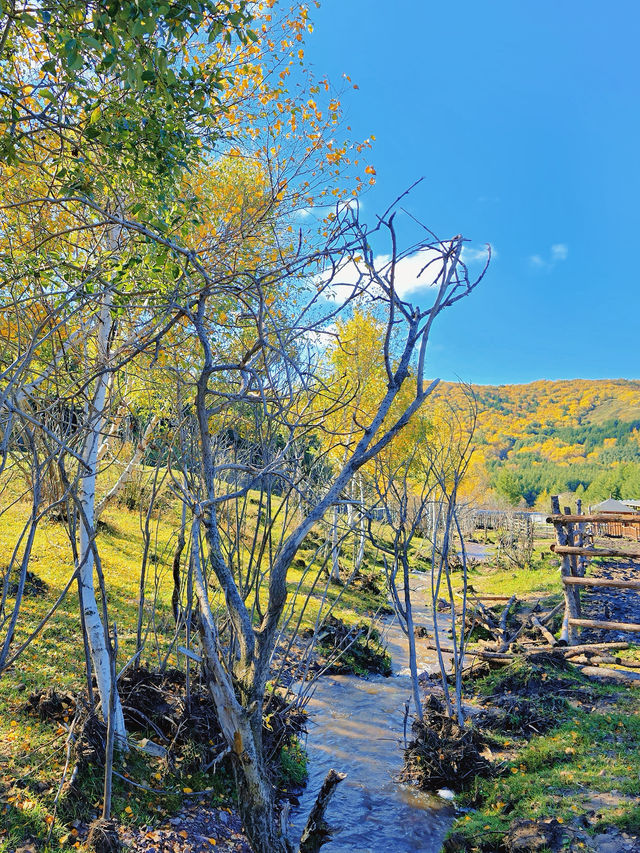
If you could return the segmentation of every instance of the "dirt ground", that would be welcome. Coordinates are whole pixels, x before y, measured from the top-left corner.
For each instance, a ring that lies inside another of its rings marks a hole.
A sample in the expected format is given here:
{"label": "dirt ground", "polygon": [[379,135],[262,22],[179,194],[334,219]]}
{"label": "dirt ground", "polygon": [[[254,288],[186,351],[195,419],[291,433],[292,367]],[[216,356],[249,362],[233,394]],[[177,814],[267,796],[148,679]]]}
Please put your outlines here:
{"label": "dirt ground", "polygon": [[[604,588],[585,588],[581,593],[582,617],[597,620],[640,623],[640,592],[632,590]],[[640,564],[630,561],[612,561],[600,564],[592,564],[589,570],[589,576],[617,580],[640,580]],[[627,632],[611,630],[591,629],[582,629],[580,636],[582,642],[609,642],[626,641],[635,638]]]}
{"label": "dirt ground", "polygon": [[242,831],[242,824],[238,815],[230,810],[198,804],[184,808],[176,815],[158,827],[149,827],[133,828],[122,827],[120,837],[125,849],[138,853],[207,853],[214,850],[223,853],[250,853],[250,848]]}

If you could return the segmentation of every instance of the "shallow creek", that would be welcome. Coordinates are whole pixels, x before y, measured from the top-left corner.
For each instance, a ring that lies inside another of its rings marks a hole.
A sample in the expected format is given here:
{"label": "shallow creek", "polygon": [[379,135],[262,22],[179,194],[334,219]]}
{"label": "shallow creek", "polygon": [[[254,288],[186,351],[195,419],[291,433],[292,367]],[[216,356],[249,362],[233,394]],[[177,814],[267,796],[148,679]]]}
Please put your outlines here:
{"label": "shallow creek", "polygon": [[[405,706],[411,695],[407,641],[394,618],[386,625],[385,638],[392,659],[393,675],[388,678],[377,676],[365,680],[354,676],[329,676],[321,678],[308,707],[310,717],[307,743],[309,780],[293,819],[296,831],[300,832],[326,773],[332,768],[349,775],[338,787],[327,814],[328,822],[337,829],[330,842],[323,847],[323,853],[439,853],[454,813],[450,803],[394,781],[402,767],[402,743]],[[415,624],[431,627],[432,620],[425,604],[424,587],[427,579],[422,575],[412,575]],[[436,655],[417,640],[418,671],[437,671]]]}

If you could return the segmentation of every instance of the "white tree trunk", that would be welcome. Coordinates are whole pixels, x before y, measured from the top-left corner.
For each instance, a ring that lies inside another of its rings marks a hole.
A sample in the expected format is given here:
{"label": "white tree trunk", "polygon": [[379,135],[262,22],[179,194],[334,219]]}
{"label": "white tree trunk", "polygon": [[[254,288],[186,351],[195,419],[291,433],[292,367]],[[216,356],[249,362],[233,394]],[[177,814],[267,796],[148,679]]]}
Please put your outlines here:
{"label": "white tree trunk", "polygon": [[358,481],[360,505],[359,528],[359,539],[358,550],[355,561],[354,568],[354,574],[358,575],[363,561],[365,552],[366,532],[366,526],[364,510],[364,493],[362,477],[358,477]]}
{"label": "white tree trunk", "polygon": [[340,571],[339,560],[340,550],[338,530],[338,508],[334,506],[332,517],[331,544],[331,578],[334,580],[340,580]]}
{"label": "white tree trunk", "polygon": [[[86,467],[80,481],[79,499],[83,514],[80,520],[79,543],[79,556],[80,562],[79,583],[81,587],[84,617],[93,667],[105,720],[108,713],[111,691],[114,690],[114,732],[117,744],[126,746],[126,732],[122,708],[112,677],[109,652],[103,623],[99,613],[94,584],[94,555],[92,539],[92,532],[96,521],[95,506],[96,479],[98,463],[98,448],[106,417],[108,374],[104,371],[98,374],[93,399],[87,401],[85,409],[85,422],[86,434],[81,455]],[[100,311],[97,343],[98,359],[98,370],[106,364],[108,358],[109,340],[112,328],[111,310],[113,297],[111,290],[106,290]]]}
{"label": "white tree trunk", "polygon": [[158,414],[154,414],[137,445],[134,454],[128,463],[117,481],[112,488],[103,498],[96,510],[96,517],[100,518],[104,510],[111,501],[121,492],[124,487],[132,478],[136,467],[141,460],[153,436],[155,428],[160,419]]}

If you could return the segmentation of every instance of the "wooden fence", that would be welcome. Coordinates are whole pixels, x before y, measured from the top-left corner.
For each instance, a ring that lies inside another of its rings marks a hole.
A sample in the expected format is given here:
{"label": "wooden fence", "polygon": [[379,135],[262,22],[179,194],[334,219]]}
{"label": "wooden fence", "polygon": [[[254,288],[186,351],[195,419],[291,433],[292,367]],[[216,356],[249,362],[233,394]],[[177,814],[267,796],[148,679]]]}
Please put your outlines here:
{"label": "wooden fence", "polygon": [[552,497],[552,515],[546,520],[555,527],[556,543],[551,546],[551,550],[561,557],[561,576],[563,584],[565,605],[561,641],[574,645],[576,637],[576,628],[595,628],[635,632],[640,632],[640,624],[588,619],[582,618],[580,595],[580,587],[640,590],[640,580],[613,580],[605,578],[585,578],[586,561],[590,557],[601,557],[631,560],[640,560],[640,549],[596,548],[593,544],[594,535],[617,535],[610,532],[611,525],[618,525],[621,530],[630,529],[634,531],[631,537],[637,541],[640,534],[640,515],[631,513],[583,515],[578,505],[578,513],[573,513],[567,506],[561,514],[558,497]]}

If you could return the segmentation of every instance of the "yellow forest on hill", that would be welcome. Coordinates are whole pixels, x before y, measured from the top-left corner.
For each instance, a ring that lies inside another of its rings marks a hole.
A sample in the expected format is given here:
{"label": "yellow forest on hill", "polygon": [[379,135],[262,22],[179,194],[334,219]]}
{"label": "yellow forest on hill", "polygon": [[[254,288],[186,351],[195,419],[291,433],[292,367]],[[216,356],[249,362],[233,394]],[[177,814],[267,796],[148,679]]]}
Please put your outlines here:
{"label": "yellow forest on hill", "polygon": [[[609,497],[640,498],[640,380],[610,380],[584,380],[538,381],[521,385],[471,386],[477,407],[477,421],[474,439],[475,450],[466,484],[466,494],[484,502],[506,501],[513,505],[539,506],[547,510],[549,493],[570,492],[590,503]],[[467,394],[463,386],[443,382],[437,391],[438,400],[462,406]]]}

